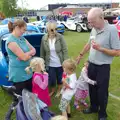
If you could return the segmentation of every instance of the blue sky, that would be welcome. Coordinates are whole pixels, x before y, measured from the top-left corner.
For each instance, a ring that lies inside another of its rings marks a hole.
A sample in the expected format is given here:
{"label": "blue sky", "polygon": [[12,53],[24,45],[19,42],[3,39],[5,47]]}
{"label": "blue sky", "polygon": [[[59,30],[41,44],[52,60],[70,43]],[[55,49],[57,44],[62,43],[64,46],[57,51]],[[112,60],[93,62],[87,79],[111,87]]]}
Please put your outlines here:
{"label": "blue sky", "polygon": [[[22,6],[29,9],[40,9],[42,7],[46,6],[47,4],[62,3],[73,3],[71,4],[80,3],[104,3],[111,2],[109,3],[114,2],[120,2],[120,0],[99,0],[101,1],[97,0],[42,0],[44,1],[40,0],[18,0],[18,5],[21,7]],[[21,5],[22,2],[20,1],[27,1],[25,2],[29,4],[24,4],[26,3],[22,4]]]}

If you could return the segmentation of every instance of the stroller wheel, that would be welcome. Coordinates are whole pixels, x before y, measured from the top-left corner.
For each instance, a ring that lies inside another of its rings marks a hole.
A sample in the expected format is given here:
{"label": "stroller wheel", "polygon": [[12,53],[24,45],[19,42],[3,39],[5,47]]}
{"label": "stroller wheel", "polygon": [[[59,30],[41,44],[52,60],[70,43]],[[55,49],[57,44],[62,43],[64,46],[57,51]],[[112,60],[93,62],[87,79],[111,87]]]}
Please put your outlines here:
{"label": "stroller wheel", "polygon": [[11,120],[11,116],[15,108],[18,103],[18,101],[14,101],[14,103],[13,101],[9,108],[8,112],[6,113],[5,120]]}

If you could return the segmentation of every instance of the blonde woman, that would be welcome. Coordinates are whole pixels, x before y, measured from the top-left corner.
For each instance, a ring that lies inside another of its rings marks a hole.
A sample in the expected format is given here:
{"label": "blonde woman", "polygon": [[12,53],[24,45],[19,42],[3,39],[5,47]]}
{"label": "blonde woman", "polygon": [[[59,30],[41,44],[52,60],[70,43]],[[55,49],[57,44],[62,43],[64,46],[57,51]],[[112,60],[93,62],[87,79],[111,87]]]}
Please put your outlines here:
{"label": "blonde woman", "polygon": [[32,59],[29,66],[25,69],[28,74],[29,74],[32,69],[32,72],[34,72],[32,82],[32,86],[33,84],[32,88],[32,92],[38,96],[38,98],[44,102],[49,106],[51,105],[51,102],[48,89],[48,75],[45,71],[45,69],[44,60],[42,58],[36,57]]}
{"label": "blonde woman", "polygon": [[62,35],[58,33],[57,34],[56,28],[57,26],[55,22],[48,22],[47,25],[47,34],[44,36],[43,36],[41,44],[40,55],[45,61],[46,69],[48,71],[49,77],[49,85],[50,85],[52,89],[50,95],[51,96],[55,93],[56,79],[57,81],[58,88],[56,96],[59,96],[62,82],[62,75],[63,71],[62,66],[63,61],[67,59],[68,57],[68,52],[66,43]]}

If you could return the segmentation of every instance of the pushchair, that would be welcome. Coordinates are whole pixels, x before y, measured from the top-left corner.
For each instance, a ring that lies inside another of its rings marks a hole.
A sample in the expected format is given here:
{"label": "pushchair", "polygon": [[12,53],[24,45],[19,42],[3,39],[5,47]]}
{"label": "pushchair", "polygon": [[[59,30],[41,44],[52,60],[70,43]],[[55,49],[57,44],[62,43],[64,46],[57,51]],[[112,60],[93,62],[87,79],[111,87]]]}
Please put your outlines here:
{"label": "pushchair", "polygon": [[16,94],[14,91],[15,88],[14,87],[10,88],[7,87],[9,86],[5,87],[7,86],[4,86],[4,89],[8,90],[9,89],[9,92],[15,97],[19,100],[18,101],[17,103],[15,102],[12,103],[5,117],[5,120],[11,120],[11,117],[14,110],[16,111],[16,120],[50,120],[52,116],[53,117],[55,115],[54,113],[48,110],[48,106],[43,102],[34,94],[24,89],[22,92],[22,96]]}

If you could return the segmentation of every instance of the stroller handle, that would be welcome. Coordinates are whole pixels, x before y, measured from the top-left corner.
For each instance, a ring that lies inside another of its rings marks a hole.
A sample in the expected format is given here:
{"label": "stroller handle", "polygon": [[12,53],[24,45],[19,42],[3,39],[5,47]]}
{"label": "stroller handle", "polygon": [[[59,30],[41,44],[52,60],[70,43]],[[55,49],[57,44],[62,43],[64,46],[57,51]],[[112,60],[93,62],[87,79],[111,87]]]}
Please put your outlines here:
{"label": "stroller handle", "polygon": [[8,86],[2,85],[4,86],[1,86],[3,90],[7,91],[8,93],[14,97],[16,97],[18,99],[22,97],[21,95],[15,93],[16,89],[16,87],[14,86]]}
{"label": "stroller handle", "polygon": [[22,96],[18,94],[17,95],[14,91],[13,94],[17,99],[18,97],[18,99],[22,97]]}

